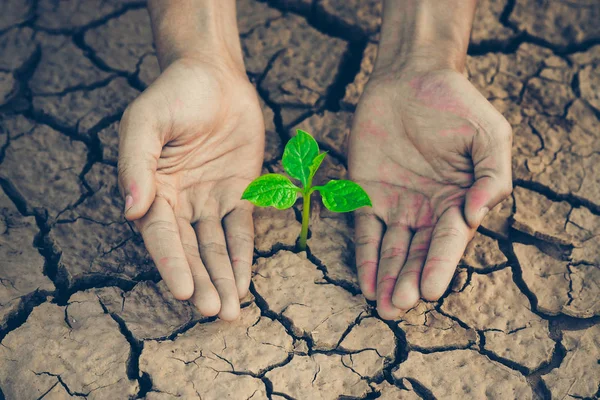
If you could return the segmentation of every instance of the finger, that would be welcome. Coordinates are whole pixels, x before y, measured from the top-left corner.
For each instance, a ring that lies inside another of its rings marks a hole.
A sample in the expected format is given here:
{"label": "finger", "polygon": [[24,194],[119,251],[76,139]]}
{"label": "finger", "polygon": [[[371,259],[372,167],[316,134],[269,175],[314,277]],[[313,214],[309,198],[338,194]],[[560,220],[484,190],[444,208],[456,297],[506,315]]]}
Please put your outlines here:
{"label": "finger", "polygon": [[229,256],[232,267],[239,298],[242,299],[247,295],[251,278],[251,273],[252,259],[254,247],[254,231],[252,215],[252,210],[249,206],[245,208],[236,208],[224,218],[223,223]]}
{"label": "finger", "polygon": [[239,298],[225,240],[223,228],[220,219],[216,217],[207,217],[198,221],[195,227],[198,240],[201,258],[219,295],[221,303],[221,308],[219,314],[219,318],[227,321],[231,321],[237,319],[240,311]]}
{"label": "finger", "polygon": [[129,220],[135,220],[144,216],[150,207],[155,197],[156,191],[155,175],[157,168],[157,164],[162,148],[162,142],[151,117],[146,110],[134,102],[125,112],[119,125],[119,143],[118,176],[119,186],[125,201],[125,217]]}
{"label": "finger", "polygon": [[379,257],[380,246],[383,234],[383,224],[373,213],[359,212],[355,212],[355,254],[358,278],[360,287],[364,297],[369,300],[376,300],[376,286],[377,268]]}
{"label": "finger", "polygon": [[512,190],[511,155],[512,130],[505,120],[494,133],[492,139],[481,131],[476,135],[473,144],[472,156],[473,160],[475,182],[467,192],[464,212],[465,218],[469,226],[474,229],[478,227],[489,210],[509,196]]}
{"label": "finger", "polygon": [[392,302],[395,307],[404,311],[411,309],[418,301],[420,297],[419,283],[429,247],[433,228],[423,228],[416,232],[413,236],[407,258],[399,274],[392,298]]}
{"label": "finger", "polygon": [[140,231],[147,249],[155,263],[162,277],[175,298],[182,300],[187,300],[192,296],[194,289],[192,276],[183,247],[177,222],[173,210],[165,199],[157,197],[146,215],[135,223]]}
{"label": "finger", "polygon": [[408,226],[401,224],[394,224],[388,226],[382,241],[377,276],[377,310],[380,316],[385,319],[395,319],[401,316],[402,310],[396,308],[392,303],[392,294],[398,278],[401,269],[405,262],[413,234]]}
{"label": "finger", "polygon": [[194,290],[191,300],[193,304],[197,307],[201,314],[205,316],[212,316],[217,315],[220,310],[221,306],[218,292],[212,283],[209,275],[200,257],[196,235],[192,227],[189,222],[182,219],[178,219],[179,231],[181,236],[182,244],[191,272],[193,278]]}
{"label": "finger", "polygon": [[432,233],[431,242],[423,271],[420,288],[422,297],[427,300],[432,301],[439,299],[445,291],[453,275],[455,269],[468,243],[474,234],[474,230],[467,225],[461,212],[457,207],[450,207],[440,217]]}

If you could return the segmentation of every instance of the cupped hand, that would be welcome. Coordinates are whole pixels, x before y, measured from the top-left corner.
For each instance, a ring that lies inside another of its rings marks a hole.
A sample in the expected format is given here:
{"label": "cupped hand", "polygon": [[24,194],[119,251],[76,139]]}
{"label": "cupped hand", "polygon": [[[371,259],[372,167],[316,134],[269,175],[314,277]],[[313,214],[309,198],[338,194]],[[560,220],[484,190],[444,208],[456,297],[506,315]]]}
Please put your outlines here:
{"label": "cupped hand", "polygon": [[177,299],[190,299],[205,316],[216,315],[225,320],[233,320],[239,316],[239,299],[246,295],[250,283],[253,248],[252,206],[240,199],[245,187],[261,172],[264,144],[264,123],[256,92],[248,80],[243,68],[223,61],[192,59],[179,59],[171,64],[126,110],[120,123],[119,168],[119,184],[125,199],[125,217],[134,221],[144,240],[146,246],[166,284]]}
{"label": "cupped hand", "polygon": [[360,183],[372,198],[373,208],[355,212],[356,261],[360,285],[366,299],[377,300],[378,313],[385,319],[395,319],[414,306],[421,297],[427,300],[436,300],[444,294],[465,248],[488,210],[508,196],[512,189],[510,152],[512,135],[510,125],[463,75],[453,70],[437,70],[424,72],[408,72],[401,74],[382,74],[373,76],[367,86],[356,111],[349,146],[349,172],[352,179]]}

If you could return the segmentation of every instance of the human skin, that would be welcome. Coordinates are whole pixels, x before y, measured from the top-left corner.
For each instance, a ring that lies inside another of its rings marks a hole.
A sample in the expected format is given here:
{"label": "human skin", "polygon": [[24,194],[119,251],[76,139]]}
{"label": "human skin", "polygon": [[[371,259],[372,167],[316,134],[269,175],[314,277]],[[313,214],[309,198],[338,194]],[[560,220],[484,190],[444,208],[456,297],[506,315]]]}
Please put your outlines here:
{"label": "human skin", "polygon": [[235,320],[240,312],[239,299],[247,294],[250,281],[254,238],[251,203],[240,200],[245,187],[260,174],[264,147],[264,122],[256,91],[248,80],[243,62],[235,13],[235,0],[150,0],[148,4],[162,74],[124,111],[119,130],[119,185],[125,200],[125,217],[135,223],[161,275],[174,296],[179,300],[191,299],[203,315],[216,315],[225,320]]}
{"label": "human skin", "polygon": [[[510,150],[511,130],[507,122],[462,75],[476,0],[387,0],[384,5],[384,20],[376,65],[356,112],[348,150],[350,178],[362,184],[373,200],[373,208],[356,212],[356,259],[360,285],[366,298],[377,301],[379,315],[394,320],[421,298],[434,301],[444,293],[463,251],[486,212],[511,192]],[[246,78],[236,24],[234,0],[149,0],[149,8],[162,75],[125,111],[120,127],[119,184],[125,200],[125,217],[135,222],[161,275],[177,299],[191,299],[202,313],[233,321],[239,314],[239,299],[248,292],[253,246],[252,208],[248,202],[239,200],[246,185],[260,174],[264,142],[264,126],[256,92]]]}
{"label": "human skin", "polygon": [[378,314],[384,319],[397,319],[421,299],[438,300],[445,292],[466,246],[488,210],[508,196],[512,189],[510,156],[512,132],[509,124],[463,75],[470,30],[477,0],[385,0],[380,46],[374,70],[357,107],[349,142],[349,173],[351,178],[362,185],[372,198],[373,208],[355,211],[355,236],[357,269],[360,286],[365,297],[377,301]]}

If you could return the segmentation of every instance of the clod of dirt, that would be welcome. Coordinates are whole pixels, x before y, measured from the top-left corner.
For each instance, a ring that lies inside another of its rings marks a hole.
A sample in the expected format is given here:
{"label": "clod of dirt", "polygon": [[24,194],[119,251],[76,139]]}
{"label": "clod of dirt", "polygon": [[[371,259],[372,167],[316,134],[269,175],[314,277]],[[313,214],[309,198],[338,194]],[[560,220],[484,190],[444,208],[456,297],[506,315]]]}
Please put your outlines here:
{"label": "clod of dirt", "polygon": [[600,18],[600,5],[595,0],[574,2],[565,2],[525,0],[516,2],[512,13],[509,18],[509,22],[515,25],[518,29],[549,42],[554,45],[564,47],[600,38],[600,28],[597,23]]}
{"label": "clod of dirt", "polygon": [[96,57],[100,58],[109,68],[119,71],[131,73],[135,72],[140,59],[145,55],[154,51],[152,33],[149,14],[146,8],[131,10],[116,18],[109,20],[108,22],[86,32],[84,38],[85,43],[93,49]]}
{"label": "clod of dirt", "polygon": [[530,291],[536,296],[538,310],[551,315],[556,315],[560,313],[580,318],[586,318],[596,315],[600,315],[600,305],[598,301],[598,287],[600,287],[600,270],[598,266],[585,264],[573,265],[566,261],[559,260],[543,252],[535,246],[515,243],[514,251],[521,266],[523,279]]}
{"label": "clod of dirt", "polygon": [[265,145],[264,162],[267,163],[274,162],[281,158],[283,153],[283,146],[279,134],[277,133],[274,121],[275,116],[273,110],[261,99],[259,99],[263,114],[265,126]]}
{"label": "clod of dirt", "polygon": [[358,291],[358,283],[354,257],[354,245],[353,241],[354,231],[352,226],[349,221],[349,215],[345,214],[337,214],[329,212],[316,201],[313,204],[311,223],[311,238],[307,241],[311,254],[319,260],[325,268],[327,277],[337,282],[342,282]]}
{"label": "clod of dirt", "polygon": [[433,304],[422,301],[404,315],[398,325],[405,333],[406,341],[410,348],[422,350],[437,350],[451,348],[466,348],[477,342],[477,333],[472,329],[468,329],[463,327],[456,321],[442,314],[435,309]]}
{"label": "clod of dirt", "polygon": [[99,132],[98,135],[99,140],[102,146],[102,160],[113,165],[117,165],[118,159],[118,149],[119,139],[118,134],[119,126],[119,122],[114,122]]}
{"label": "clod of dirt", "polygon": [[172,341],[146,341],[140,359],[140,370],[150,375],[154,390],[182,397],[223,398],[229,396],[233,398],[249,398],[257,391],[257,398],[266,398],[264,383],[261,380],[252,376],[261,373],[271,367],[286,361],[292,349],[292,338],[286,334],[284,327],[279,322],[260,315],[260,311],[256,305],[252,305],[242,310],[240,319],[230,323],[219,320],[197,325],[184,333],[179,335]]}
{"label": "clod of dirt", "polygon": [[17,90],[17,82],[14,77],[13,74],[9,73],[0,72],[0,106],[8,102],[15,94]]}
{"label": "clod of dirt", "polygon": [[83,0],[65,1],[57,3],[53,0],[40,0],[36,6],[36,16],[35,25],[38,27],[51,30],[71,31],[76,30],[94,22],[102,20],[108,16],[121,10],[128,4],[135,4],[137,0]]}
{"label": "clod of dirt", "polygon": [[23,217],[5,194],[0,189],[0,330],[6,329],[7,320],[24,305],[28,298],[37,293],[51,292],[55,289],[52,281],[43,273],[44,267],[44,259],[33,245],[34,239],[38,231],[34,217]]}
{"label": "clod of dirt", "polygon": [[525,369],[529,374],[542,366],[548,364],[552,359],[555,342],[548,337],[548,329],[546,321],[537,321],[531,323],[525,328],[509,332],[504,332],[492,330],[486,331],[484,334],[486,342],[484,347],[496,356],[506,360],[512,361]]}
{"label": "clod of dirt", "polygon": [[575,238],[577,245],[573,250],[571,254],[571,259],[573,263],[578,264],[582,263],[589,264],[600,265],[600,252],[597,251],[600,247],[600,216],[593,214],[586,208],[574,208],[570,214],[566,227],[566,231]]}
{"label": "clod of dirt", "polygon": [[110,116],[115,117],[122,113],[126,107],[139,93],[128,84],[125,78],[116,78],[107,85],[91,90],[80,90],[69,92],[63,95],[39,96],[33,96],[33,107],[36,113],[41,113],[49,117],[57,124],[73,131],[82,136],[89,136],[89,131],[106,118]]}
{"label": "clod of dirt", "polygon": [[323,276],[316,266],[309,261],[301,254],[297,254],[286,251],[281,251],[269,258],[259,258],[254,267],[254,284],[258,293],[266,303],[269,309],[288,320],[295,335],[309,337],[313,342],[313,349],[320,350],[331,350],[335,348],[349,325],[365,312],[365,302],[361,296],[354,296],[338,286],[323,282]]}
{"label": "clod of dirt", "polygon": [[577,398],[592,398],[596,397],[600,381],[600,339],[600,326],[596,325],[579,331],[564,331],[563,334],[562,344],[567,352],[559,367],[547,374],[542,376],[542,379],[554,398],[561,399],[568,397]]}
{"label": "clod of dirt", "polygon": [[[473,274],[469,286],[460,293],[452,293],[443,301],[442,310],[464,322],[468,326],[484,332],[485,340],[485,348],[502,358],[511,360],[529,370],[534,370],[551,359],[555,343],[549,337],[548,323],[532,312],[527,298],[512,281],[512,272],[508,268],[485,275]],[[525,354],[522,350],[525,345],[528,350]]]}
{"label": "clod of dirt", "polygon": [[364,318],[355,325],[339,346],[337,349],[351,353],[342,356],[343,363],[363,377],[371,378],[381,374],[384,367],[388,362],[392,361],[395,351],[395,336],[388,326],[380,320],[375,318]]}
{"label": "clod of dirt", "polygon": [[279,247],[288,248],[293,248],[300,234],[301,229],[301,225],[297,220],[293,209],[279,210],[272,208],[255,207],[253,214],[255,237],[255,248],[260,254],[269,253]]}
{"label": "clod of dirt", "polygon": [[63,307],[49,303],[45,303],[33,309],[25,324],[11,332],[5,337],[0,348],[0,384],[4,393],[7,398],[38,398],[50,390],[56,385],[62,386],[71,395],[80,395],[92,399],[120,398],[135,395],[138,390],[138,383],[129,379],[127,375],[127,366],[130,353],[130,346],[125,337],[120,333],[118,325],[109,315],[105,314],[96,296],[90,292],[81,292],[74,295],[67,306]]}
{"label": "clod of dirt", "polygon": [[157,284],[150,281],[138,283],[131,291],[125,292],[115,287],[96,289],[95,292],[109,312],[117,316],[124,321],[128,329],[136,340],[167,338],[193,321],[201,320],[202,318],[191,303],[177,300],[173,297],[163,280]]}
{"label": "clod of dirt", "polygon": [[0,36],[0,52],[3,54],[10,54],[10,57],[2,57],[0,60],[0,69],[6,71],[13,71],[18,69],[24,65],[26,61],[30,60],[36,51],[36,44],[34,40],[34,31],[28,27],[23,28],[15,27]]}
{"label": "clod of dirt", "polygon": [[598,62],[594,65],[588,65],[582,69],[579,75],[579,84],[582,97],[587,100],[589,104],[593,106],[596,110],[600,111],[600,79],[598,76],[600,73],[600,62]]}
{"label": "clod of dirt", "polygon": [[117,185],[117,168],[97,162],[85,176],[86,181],[94,193],[73,209],[62,214],[57,223],[52,226],[48,239],[55,254],[61,255],[58,264],[60,279],[69,286],[94,282],[132,282],[141,274],[151,275],[155,271],[155,267],[145,249],[141,239],[124,220],[122,215],[123,203]]}
{"label": "clod of dirt", "polygon": [[[108,78],[112,75],[96,67],[80,48],[75,45],[71,37],[67,36],[38,33],[35,40],[40,43],[41,59],[28,83],[33,95],[60,93],[77,87],[90,86]],[[64,74],[65,68],[68,64],[70,73]]]}
{"label": "clod of dirt", "polygon": [[[242,44],[244,49],[246,68],[252,74],[262,74],[266,69],[266,74],[260,83],[260,89],[267,93],[269,101],[282,107],[281,115],[284,126],[289,126],[301,116],[323,104],[329,86],[334,83],[335,75],[332,71],[337,71],[347,47],[344,41],[324,35],[308,25],[304,19],[291,14],[273,21],[267,26],[256,27],[247,37],[242,38]],[[287,79],[291,75],[295,79]]]}
{"label": "clod of dirt", "polygon": [[461,292],[450,294],[444,301],[442,305],[442,311],[458,318],[469,326],[479,329],[494,329],[502,331],[511,331],[525,326],[532,320],[540,320],[540,318],[531,311],[527,297],[519,291],[518,287],[512,282],[512,273],[510,269],[504,269],[485,275],[473,274],[470,285]]}
{"label": "clod of dirt", "polygon": [[87,148],[83,143],[71,140],[66,136],[45,125],[37,125],[21,116],[17,116],[8,122],[2,122],[10,128],[11,142],[7,149],[0,173],[1,177],[12,183],[22,198],[26,200],[27,208],[31,212],[38,207],[46,209],[51,216],[55,216],[68,207],[76,203],[84,191],[78,176],[85,166],[87,155]]}
{"label": "clod of dirt", "polygon": [[352,108],[356,106],[373,70],[378,48],[378,45],[374,43],[368,43],[364,51],[360,66],[360,69],[353,81],[346,88],[345,95],[341,103],[347,108]]}
{"label": "clod of dirt", "polygon": [[316,114],[296,125],[292,130],[301,129],[310,133],[320,144],[324,144],[327,149],[331,149],[337,154],[345,158],[348,153],[348,139],[352,123],[352,113],[342,111],[336,112],[325,111],[323,114]]}
{"label": "clod of dirt", "polygon": [[344,34],[356,39],[363,37],[368,37],[373,36],[378,33],[381,25],[382,11],[382,0],[317,0],[315,6],[316,15],[321,24],[334,24],[338,25]]}
{"label": "clod of dirt", "polygon": [[518,230],[545,241],[552,242],[563,245],[568,245],[572,243],[573,239],[565,229],[566,222],[573,207],[567,201],[557,202],[553,201],[541,194],[521,187],[516,187],[514,191],[515,207],[516,211],[512,218],[512,227]]}
{"label": "clod of dirt", "polygon": [[377,399],[384,400],[417,400],[422,399],[412,390],[405,390],[391,384],[384,380],[381,384],[374,385],[375,389],[380,393],[380,397]]}
{"label": "clod of dirt", "polygon": [[501,252],[497,241],[477,232],[467,247],[460,262],[476,270],[486,270],[498,268],[504,266],[508,260],[505,255]]}
{"label": "clod of dirt", "polygon": [[510,217],[512,216],[514,203],[513,196],[509,196],[508,198],[500,203],[490,210],[482,222],[481,227],[490,232],[494,235],[503,239],[508,239],[510,224]]}
{"label": "clod of dirt", "polygon": [[340,344],[339,349],[348,352],[354,352],[366,349],[374,349],[380,357],[384,357],[391,358],[395,351],[395,336],[389,327],[383,322],[377,318],[369,317],[361,320],[356,324]]}
{"label": "clod of dirt", "polygon": [[138,73],[138,78],[141,82],[143,86],[148,87],[160,74],[160,68],[157,57],[155,53],[148,53],[143,56],[139,64]]}
{"label": "clod of dirt", "polygon": [[517,35],[515,32],[501,23],[500,19],[509,1],[507,0],[484,0],[478,2],[477,7],[473,21],[470,44],[477,45],[486,42],[505,42]]}
{"label": "clod of dirt", "polygon": [[282,393],[297,399],[334,400],[341,396],[362,397],[371,391],[366,381],[358,374],[344,364],[341,355],[315,354],[311,356],[294,356],[291,362],[282,367],[271,370],[265,376],[273,384],[273,393]]}
{"label": "clod of dirt", "polygon": [[480,354],[473,350],[455,350],[428,354],[416,352],[409,353],[408,359],[393,372],[393,377],[398,380],[404,378],[417,382],[431,392],[435,398],[450,398],[471,399],[494,398],[503,399],[507,398],[524,399],[532,399],[532,392],[525,378],[519,373]]}
{"label": "clod of dirt", "polygon": [[3,31],[9,28],[9,27],[17,25],[24,22],[32,16],[33,6],[33,1],[29,0],[24,1],[22,0],[6,0],[3,5],[5,9],[11,11],[0,14],[0,31]]}
{"label": "clod of dirt", "polygon": [[251,33],[255,29],[265,25],[266,24],[271,21],[281,18],[282,14],[279,10],[271,7],[265,3],[253,0],[238,0],[236,4],[237,24],[240,36],[244,37]]}

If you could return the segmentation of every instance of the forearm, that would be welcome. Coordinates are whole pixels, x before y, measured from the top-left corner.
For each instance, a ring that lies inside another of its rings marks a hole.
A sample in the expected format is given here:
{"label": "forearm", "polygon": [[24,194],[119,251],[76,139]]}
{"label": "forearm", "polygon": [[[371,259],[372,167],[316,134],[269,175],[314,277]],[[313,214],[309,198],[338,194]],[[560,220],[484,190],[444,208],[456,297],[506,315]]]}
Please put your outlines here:
{"label": "forearm", "polygon": [[470,33],[477,0],[385,0],[382,29],[377,62],[374,70],[397,73],[406,68],[450,68],[461,72],[464,68]]}
{"label": "forearm", "polygon": [[206,61],[221,59],[231,62],[237,67],[244,68],[237,26],[235,0],[149,0],[148,7],[152,23],[152,28],[160,66],[163,70],[175,60],[184,57],[205,59]]}

